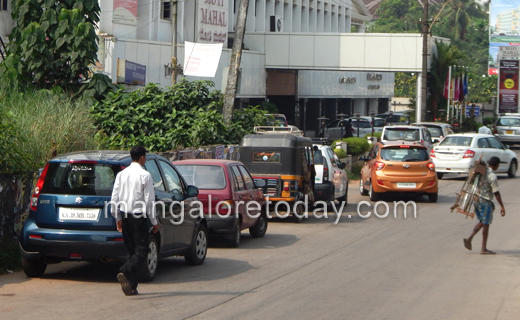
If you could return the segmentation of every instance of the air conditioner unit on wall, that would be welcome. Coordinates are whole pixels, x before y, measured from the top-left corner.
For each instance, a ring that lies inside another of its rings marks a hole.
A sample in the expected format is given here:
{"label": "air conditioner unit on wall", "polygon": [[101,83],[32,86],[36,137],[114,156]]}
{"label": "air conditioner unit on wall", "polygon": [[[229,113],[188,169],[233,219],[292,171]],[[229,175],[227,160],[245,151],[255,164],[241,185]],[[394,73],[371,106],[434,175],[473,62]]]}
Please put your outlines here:
{"label": "air conditioner unit on wall", "polygon": [[270,31],[273,32],[282,32],[283,30],[283,19],[281,16],[273,15],[274,16],[270,16]]}

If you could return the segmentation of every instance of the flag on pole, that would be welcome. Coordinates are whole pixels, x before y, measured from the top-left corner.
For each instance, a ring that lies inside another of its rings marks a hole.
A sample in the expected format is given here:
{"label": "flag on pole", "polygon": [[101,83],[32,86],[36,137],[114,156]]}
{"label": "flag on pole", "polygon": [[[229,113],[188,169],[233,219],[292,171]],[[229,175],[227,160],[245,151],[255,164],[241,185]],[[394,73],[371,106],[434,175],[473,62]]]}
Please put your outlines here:
{"label": "flag on pole", "polygon": [[443,95],[447,100],[449,98],[450,82],[450,76],[448,72],[444,86],[444,90]]}
{"label": "flag on pole", "polygon": [[467,74],[465,74],[464,77],[463,88],[464,96],[467,96],[468,92],[468,83]]}
{"label": "flag on pole", "polygon": [[459,92],[459,77],[456,77],[454,83],[454,92],[453,97],[454,101],[458,101],[460,93]]}
{"label": "flag on pole", "polygon": [[462,74],[459,80],[459,101],[463,101],[465,96],[464,92],[463,81],[463,77]]}

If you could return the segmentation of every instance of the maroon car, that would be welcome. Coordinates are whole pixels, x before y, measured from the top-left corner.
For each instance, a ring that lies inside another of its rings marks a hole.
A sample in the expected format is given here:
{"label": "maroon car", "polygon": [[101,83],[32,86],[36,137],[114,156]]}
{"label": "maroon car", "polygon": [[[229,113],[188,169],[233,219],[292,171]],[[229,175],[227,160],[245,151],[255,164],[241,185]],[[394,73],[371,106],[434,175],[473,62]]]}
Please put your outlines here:
{"label": "maroon car", "polygon": [[199,193],[197,197],[202,204],[205,217],[208,223],[208,233],[224,235],[231,247],[239,247],[242,230],[248,228],[252,237],[263,237],[267,229],[267,218],[265,208],[265,200],[259,184],[266,182],[262,181],[255,183],[248,169],[239,161],[208,159],[192,159],[172,162],[190,186],[194,185],[198,187]]}

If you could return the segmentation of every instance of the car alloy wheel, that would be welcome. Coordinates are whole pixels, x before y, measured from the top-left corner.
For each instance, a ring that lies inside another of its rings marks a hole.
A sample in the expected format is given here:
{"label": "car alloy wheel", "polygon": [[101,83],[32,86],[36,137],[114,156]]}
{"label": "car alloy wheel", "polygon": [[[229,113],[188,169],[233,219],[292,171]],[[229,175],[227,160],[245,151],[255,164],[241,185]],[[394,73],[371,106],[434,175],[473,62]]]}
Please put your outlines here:
{"label": "car alloy wheel", "polygon": [[195,237],[188,254],[185,255],[185,260],[188,264],[193,265],[200,265],[204,262],[207,252],[207,233],[206,228],[203,224],[199,224]]}
{"label": "car alloy wheel", "polygon": [[378,192],[375,192],[373,189],[372,181],[370,181],[369,196],[370,200],[373,201],[378,201],[380,197]]}
{"label": "car alloy wheel", "polygon": [[139,274],[139,280],[144,282],[148,282],[152,281],[155,276],[157,272],[158,262],[158,247],[156,238],[150,234],[149,239],[148,252],[146,257],[140,267]]}

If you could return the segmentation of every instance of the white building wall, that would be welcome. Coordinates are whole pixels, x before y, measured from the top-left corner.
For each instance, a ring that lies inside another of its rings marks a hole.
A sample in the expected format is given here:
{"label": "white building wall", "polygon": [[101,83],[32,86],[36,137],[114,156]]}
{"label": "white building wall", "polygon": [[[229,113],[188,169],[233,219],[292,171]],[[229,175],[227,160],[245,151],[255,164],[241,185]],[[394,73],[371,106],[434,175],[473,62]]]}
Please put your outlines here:
{"label": "white building wall", "polygon": [[[255,51],[266,52],[266,68],[302,69],[309,68],[327,70],[356,70],[418,72],[422,71],[422,38],[420,34],[376,34],[342,33],[335,34],[329,33],[318,34],[292,33],[246,33],[244,41],[245,47]],[[430,39],[430,46],[433,46],[433,39]],[[432,63],[430,55],[428,64]]]}
{"label": "white building wall", "polygon": [[[13,22],[11,17],[10,15],[10,11],[0,10],[0,36],[4,42],[5,43],[9,42],[8,41],[8,37],[10,34],[13,26]],[[10,5],[10,2],[7,4]]]}

